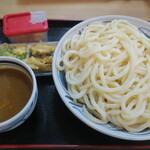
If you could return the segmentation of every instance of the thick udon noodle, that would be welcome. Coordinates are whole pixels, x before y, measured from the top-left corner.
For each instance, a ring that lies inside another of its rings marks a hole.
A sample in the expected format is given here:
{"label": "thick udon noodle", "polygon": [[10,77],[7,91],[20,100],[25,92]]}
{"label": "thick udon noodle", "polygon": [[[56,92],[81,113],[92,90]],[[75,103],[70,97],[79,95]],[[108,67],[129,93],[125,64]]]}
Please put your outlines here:
{"label": "thick udon noodle", "polygon": [[137,30],[139,29],[125,20],[113,20],[112,22],[105,24],[98,22],[92,23],[84,28],[78,35],[74,35],[63,44],[62,51],[62,59],[57,61],[57,68],[61,71],[65,70],[69,94],[75,102],[79,102],[83,104],[83,109],[87,118],[98,124],[106,124],[110,122],[117,127],[121,129],[125,129],[130,132],[139,132],[150,127],[150,40],[141,33]]}

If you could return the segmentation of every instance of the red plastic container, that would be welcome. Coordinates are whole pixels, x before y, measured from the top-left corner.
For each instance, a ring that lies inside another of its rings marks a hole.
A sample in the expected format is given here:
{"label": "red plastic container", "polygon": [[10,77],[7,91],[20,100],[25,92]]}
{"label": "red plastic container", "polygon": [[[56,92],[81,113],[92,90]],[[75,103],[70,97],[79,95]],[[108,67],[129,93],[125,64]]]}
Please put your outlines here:
{"label": "red plastic container", "polygon": [[34,12],[29,12],[14,14],[9,14],[4,16],[3,21],[3,31],[4,35],[8,37],[9,38],[11,42],[15,43],[30,42],[40,42],[47,41],[47,38],[48,24],[45,11],[32,11]]}

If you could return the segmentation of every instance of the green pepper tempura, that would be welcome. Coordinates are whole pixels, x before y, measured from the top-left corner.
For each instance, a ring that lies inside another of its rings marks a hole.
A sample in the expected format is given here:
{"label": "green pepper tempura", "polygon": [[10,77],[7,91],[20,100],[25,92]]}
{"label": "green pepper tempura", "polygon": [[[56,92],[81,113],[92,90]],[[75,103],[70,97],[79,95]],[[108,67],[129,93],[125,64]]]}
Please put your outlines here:
{"label": "green pepper tempura", "polygon": [[17,58],[21,60],[25,59],[27,57],[27,53],[26,48],[24,45],[13,46],[15,45],[9,45],[6,43],[5,43],[1,45],[0,48],[0,56],[8,56]]}

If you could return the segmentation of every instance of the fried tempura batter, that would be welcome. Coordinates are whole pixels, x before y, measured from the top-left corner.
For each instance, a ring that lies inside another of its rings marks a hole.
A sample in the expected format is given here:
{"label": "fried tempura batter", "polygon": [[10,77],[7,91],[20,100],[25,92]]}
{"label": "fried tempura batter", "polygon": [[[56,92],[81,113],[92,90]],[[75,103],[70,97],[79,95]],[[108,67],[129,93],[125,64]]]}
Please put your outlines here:
{"label": "fried tempura batter", "polygon": [[53,44],[54,45],[50,44],[36,44],[32,45],[29,49],[29,51],[30,51],[32,55],[44,55],[49,54],[53,52],[54,52],[55,46],[57,45]]}
{"label": "fried tempura batter", "polygon": [[51,68],[52,56],[49,56],[42,58],[32,56],[28,58],[27,57],[24,61],[33,69],[38,70],[40,69],[40,71],[51,71]]}

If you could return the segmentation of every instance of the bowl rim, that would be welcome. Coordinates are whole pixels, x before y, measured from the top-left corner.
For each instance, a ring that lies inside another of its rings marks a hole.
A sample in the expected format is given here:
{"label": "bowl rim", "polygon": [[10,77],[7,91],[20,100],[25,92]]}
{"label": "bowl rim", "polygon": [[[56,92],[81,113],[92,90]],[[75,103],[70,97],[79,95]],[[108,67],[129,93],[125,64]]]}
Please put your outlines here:
{"label": "bowl rim", "polygon": [[[81,22],[74,26],[65,33],[62,37],[58,43],[54,52],[52,64],[52,74],[54,82],[54,83],[59,94],[61,98],[61,99],[70,111],[80,120],[90,127],[97,131],[106,135],[120,139],[126,140],[137,141],[150,140],[150,134],[149,132],[149,136],[142,135],[138,135],[138,134],[132,137],[128,135],[121,136],[120,134],[115,134],[108,131],[110,130],[106,131],[102,130],[102,128],[100,129],[98,129],[94,123],[90,121],[86,118],[82,118],[81,116],[77,115],[77,113],[71,108],[69,103],[65,100],[64,93],[64,91],[60,91],[60,85],[58,81],[57,80],[57,70],[56,66],[57,54],[58,54],[60,50],[61,52],[60,48],[62,44],[65,40],[67,40],[68,35],[69,35],[74,31],[78,29],[79,27],[83,27],[88,24],[95,21],[105,21],[107,19],[113,20],[114,19],[122,19],[134,22],[138,22],[146,24],[149,26],[150,26],[150,24],[149,22],[139,18],[129,16],[119,15],[106,15],[102,16],[99,16],[85,20],[82,22]],[[125,132],[132,135],[134,135],[133,134],[126,131]],[[100,125],[98,126],[102,126],[104,125]],[[122,132],[121,129],[120,132]],[[59,70],[58,72],[60,72]]]}
{"label": "bowl rim", "polygon": [[20,118],[21,118],[24,113],[28,110],[31,105],[34,100],[35,102],[35,96],[37,92],[37,84],[36,79],[34,73],[30,67],[24,62],[16,58],[7,56],[0,56],[0,62],[3,61],[7,62],[8,60],[8,62],[13,64],[14,63],[18,64],[19,65],[20,65],[26,69],[31,77],[32,81],[33,88],[32,91],[31,95],[26,105],[15,115],[11,118],[5,121],[1,122],[0,123],[0,129],[1,127],[3,131],[3,127],[7,126],[7,125],[11,124]]}

